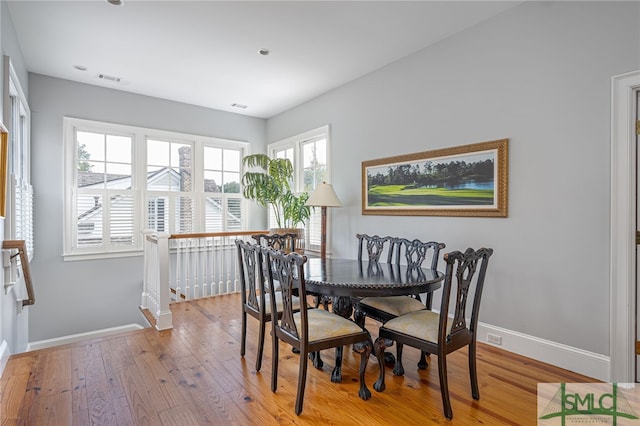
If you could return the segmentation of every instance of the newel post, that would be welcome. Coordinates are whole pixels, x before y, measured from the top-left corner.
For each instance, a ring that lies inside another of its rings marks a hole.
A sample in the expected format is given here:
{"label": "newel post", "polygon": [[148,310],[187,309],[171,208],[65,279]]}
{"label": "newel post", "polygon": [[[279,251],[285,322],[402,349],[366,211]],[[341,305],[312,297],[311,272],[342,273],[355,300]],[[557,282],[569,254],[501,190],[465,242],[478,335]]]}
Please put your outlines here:
{"label": "newel post", "polygon": [[169,234],[160,232],[157,236],[157,244],[158,254],[157,258],[158,284],[158,296],[157,311],[155,315],[157,322],[155,327],[159,330],[163,330],[173,328],[172,319],[172,314],[169,307],[171,299],[171,292],[169,278]]}

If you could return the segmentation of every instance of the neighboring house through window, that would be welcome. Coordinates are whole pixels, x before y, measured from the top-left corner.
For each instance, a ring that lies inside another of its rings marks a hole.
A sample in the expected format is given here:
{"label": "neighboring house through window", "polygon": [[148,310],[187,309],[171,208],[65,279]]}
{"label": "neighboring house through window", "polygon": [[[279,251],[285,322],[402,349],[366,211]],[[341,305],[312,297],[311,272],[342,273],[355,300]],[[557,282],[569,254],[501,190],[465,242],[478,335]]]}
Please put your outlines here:
{"label": "neighboring house through window", "polygon": [[87,257],[130,254],[142,250],[142,229],[148,229],[173,234],[238,230],[243,229],[245,218],[245,207],[240,190],[240,162],[248,143],[69,118],[65,118],[66,176],[66,210],[65,255]]}

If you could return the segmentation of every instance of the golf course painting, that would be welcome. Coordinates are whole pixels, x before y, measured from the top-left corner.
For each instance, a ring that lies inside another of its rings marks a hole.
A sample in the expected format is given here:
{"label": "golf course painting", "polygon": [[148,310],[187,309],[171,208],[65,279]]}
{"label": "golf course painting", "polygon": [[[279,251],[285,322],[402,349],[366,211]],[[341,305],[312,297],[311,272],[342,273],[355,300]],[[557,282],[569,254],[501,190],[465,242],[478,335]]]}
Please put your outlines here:
{"label": "golf course painting", "polygon": [[480,216],[499,217],[507,217],[507,157],[508,139],[498,140],[362,162],[363,214],[394,215]]}

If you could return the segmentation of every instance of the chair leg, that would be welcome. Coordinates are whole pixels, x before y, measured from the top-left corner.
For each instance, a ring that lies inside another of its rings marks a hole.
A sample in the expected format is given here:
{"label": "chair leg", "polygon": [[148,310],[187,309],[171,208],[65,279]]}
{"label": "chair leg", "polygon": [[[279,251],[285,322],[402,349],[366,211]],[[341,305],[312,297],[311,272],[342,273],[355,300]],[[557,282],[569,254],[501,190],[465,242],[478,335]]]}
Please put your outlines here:
{"label": "chair leg", "polygon": [[447,419],[451,420],[453,416],[449,394],[448,389],[447,369],[446,362],[446,354],[440,353],[438,356],[438,366],[440,385],[443,404],[444,414]]}
{"label": "chair leg", "polygon": [[[341,383],[342,379],[342,372],[341,374],[343,355],[343,346],[341,345],[335,348],[335,365],[331,375],[331,382],[336,383]],[[319,351],[318,354],[319,357]]]}
{"label": "chair leg", "polygon": [[474,340],[469,346],[469,366],[471,386],[472,395],[473,399],[478,400],[480,399],[478,381],[476,363],[476,346]]}
{"label": "chair leg", "polygon": [[423,370],[427,369],[428,365],[427,358],[428,353],[424,351],[421,351],[421,354],[420,359],[417,365],[419,369]]}
{"label": "chair leg", "polygon": [[277,386],[278,363],[279,359],[279,340],[276,335],[275,330],[272,333],[273,336],[272,341],[272,369],[271,384],[271,388],[272,392],[276,392]]}
{"label": "chair leg", "polygon": [[359,372],[360,387],[359,390],[359,397],[364,400],[367,400],[371,398],[371,391],[367,388],[365,380],[365,373],[368,360],[372,351],[373,347],[371,340],[370,339],[365,341],[357,343],[353,345],[353,351],[361,354],[361,360]]}
{"label": "chair leg", "polygon": [[393,344],[392,340],[379,337],[374,341],[374,351],[378,361],[379,371],[379,376],[378,380],[374,384],[374,388],[377,392],[381,392],[385,390],[385,361],[384,359],[385,349]]}
{"label": "chair leg", "polygon": [[260,320],[259,331],[258,346],[256,362],[256,372],[260,371],[263,356],[263,352],[265,335],[265,328],[266,324],[264,320]]}
{"label": "chair leg", "polygon": [[394,375],[399,376],[403,376],[405,372],[402,363],[403,344],[398,342],[397,341],[396,357],[396,361],[393,370]]}
{"label": "chair leg", "polygon": [[246,343],[247,321],[247,313],[246,313],[243,308],[242,317],[241,338],[241,344],[240,353],[242,357],[244,357],[246,348]]}
{"label": "chair leg", "polygon": [[361,327],[364,328],[365,325],[366,315],[356,304],[353,315],[354,322]]}
{"label": "chair leg", "polygon": [[295,407],[295,412],[297,416],[302,412],[304,395],[306,381],[307,367],[307,362],[308,358],[305,350],[304,356],[300,356],[299,370],[298,381],[297,393]]}

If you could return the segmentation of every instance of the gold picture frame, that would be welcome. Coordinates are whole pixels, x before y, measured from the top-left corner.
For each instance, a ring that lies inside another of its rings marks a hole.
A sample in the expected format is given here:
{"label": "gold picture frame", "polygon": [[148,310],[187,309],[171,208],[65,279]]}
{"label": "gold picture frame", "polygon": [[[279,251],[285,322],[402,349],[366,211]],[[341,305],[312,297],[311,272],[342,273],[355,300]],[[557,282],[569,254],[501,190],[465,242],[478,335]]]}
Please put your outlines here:
{"label": "gold picture frame", "polygon": [[460,146],[372,160],[362,161],[362,215],[456,216],[507,217],[508,185],[508,138]]}

